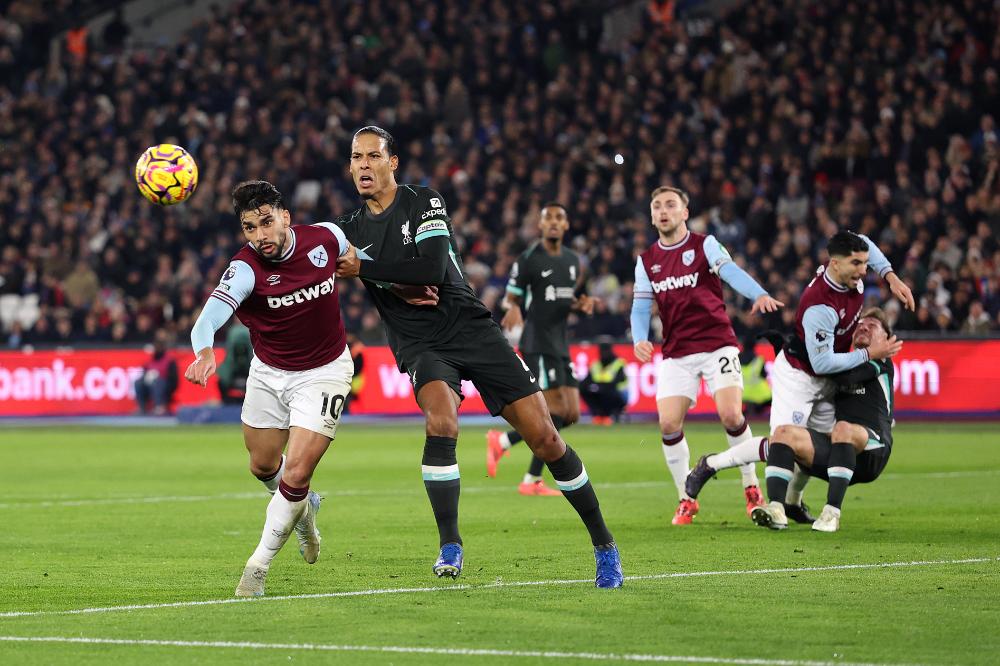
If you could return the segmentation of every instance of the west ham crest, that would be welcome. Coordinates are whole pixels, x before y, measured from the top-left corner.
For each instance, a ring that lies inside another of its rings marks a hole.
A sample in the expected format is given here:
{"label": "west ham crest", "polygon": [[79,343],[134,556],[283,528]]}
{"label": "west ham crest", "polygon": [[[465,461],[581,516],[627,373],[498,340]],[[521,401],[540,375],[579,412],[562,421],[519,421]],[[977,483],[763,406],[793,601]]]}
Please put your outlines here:
{"label": "west ham crest", "polygon": [[316,267],[321,268],[326,266],[329,260],[327,251],[321,246],[317,246],[307,254],[309,259]]}
{"label": "west ham crest", "polygon": [[691,249],[686,251],[682,254],[682,261],[685,266],[690,266],[693,262],[695,258],[695,250]]}

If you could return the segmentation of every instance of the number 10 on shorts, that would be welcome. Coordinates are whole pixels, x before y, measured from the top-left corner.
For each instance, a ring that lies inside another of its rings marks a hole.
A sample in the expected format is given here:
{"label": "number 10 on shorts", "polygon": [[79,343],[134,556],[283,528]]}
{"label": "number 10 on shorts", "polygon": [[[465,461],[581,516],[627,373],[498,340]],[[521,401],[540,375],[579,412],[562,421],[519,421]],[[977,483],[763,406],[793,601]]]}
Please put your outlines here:
{"label": "number 10 on shorts", "polygon": [[323,417],[329,416],[335,421],[339,420],[342,411],[345,403],[345,396],[337,395],[330,396],[327,392],[321,392],[322,402],[320,413]]}

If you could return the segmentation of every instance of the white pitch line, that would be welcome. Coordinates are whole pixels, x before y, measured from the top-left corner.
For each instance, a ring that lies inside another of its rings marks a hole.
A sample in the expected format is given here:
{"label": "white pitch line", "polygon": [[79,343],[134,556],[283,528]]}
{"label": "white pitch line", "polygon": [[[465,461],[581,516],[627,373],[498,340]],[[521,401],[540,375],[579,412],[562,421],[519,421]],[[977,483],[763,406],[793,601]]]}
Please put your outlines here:
{"label": "white pitch line", "polygon": [[699,656],[615,653],[503,650],[499,649],[443,648],[412,646],[388,646],[288,643],[170,640],[99,638],[47,636],[34,637],[24,636],[0,636],[0,641],[13,642],[59,643],[137,646],[155,646],[234,649],[389,653],[402,654],[426,654],[446,656],[473,656],[566,659],[577,659],[595,661],[619,661],[634,662],[724,664],[759,666],[881,666],[878,664],[835,661],[820,661],[781,659],[735,658]]}
{"label": "white pitch line", "polygon": [[[96,505],[177,503],[223,500],[261,499],[269,497],[264,491],[255,492],[227,493],[208,495],[152,496],[66,499],[0,503],[0,509],[17,509],[90,506]],[[316,491],[324,497],[387,496],[410,495],[424,495],[424,489],[351,490]],[[651,482],[632,482],[596,484],[597,489],[636,489],[669,486],[667,482],[649,481]],[[472,486],[461,489],[463,493],[510,493],[510,486],[498,484],[494,486]]]}
{"label": "white pitch line", "polygon": [[[261,499],[268,497],[262,490],[258,492],[228,493],[207,495],[89,498],[11,502],[0,503],[0,509],[19,509],[91,506],[100,505],[178,503],[223,500]],[[880,476],[880,480],[896,480],[914,478],[937,479],[974,477],[1000,475],[1000,470],[970,470],[966,471],[914,473],[888,473]],[[424,495],[423,489],[399,489],[379,490],[350,490],[318,491],[323,497],[368,497],[379,496]],[[596,490],[646,489],[650,488],[673,487],[671,483],[664,481],[640,481],[636,482],[624,482],[594,483]],[[486,486],[469,486],[462,488],[462,494],[497,493],[510,493],[510,486],[503,484]],[[715,483],[734,484],[740,479],[720,479]]]}
{"label": "white pitch line", "polygon": [[[87,614],[155,609],[293,600],[319,599],[415,593],[431,593],[452,591],[582,584],[593,584],[593,578],[581,579],[563,579],[532,581],[501,581],[484,584],[460,584],[445,586],[402,588],[381,588],[362,590],[293,595],[266,596],[258,598],[235,598],[127,605],[48,611],[14,611],[0,612],[0,617],[18,617]],[[832,565],[824,566],[774,568],[747,570],[680,572],[632,576],[626,576],[625,580],[632,581],[717,576],[758,575],[782,573],[799,573],[946,565],[956,565],[1000,562],[1000,556],[961,559]]]}

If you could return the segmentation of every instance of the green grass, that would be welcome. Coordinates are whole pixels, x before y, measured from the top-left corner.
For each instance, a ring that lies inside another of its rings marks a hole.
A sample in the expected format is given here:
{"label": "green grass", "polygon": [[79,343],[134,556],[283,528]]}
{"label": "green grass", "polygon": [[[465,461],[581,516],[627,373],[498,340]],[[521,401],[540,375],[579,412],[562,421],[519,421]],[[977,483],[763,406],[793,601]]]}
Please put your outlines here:
{"label": "green grass", "polygon": [[[995,425],[900,425],[896,450],[882,479],[849,490],[839,534],[819,534],[797,526],[778,534],[755,527],[746,519],[737,470],[725,471],[701,493],[701,512],[689,528],[668,524],[676,503],[654,426],[576,427],[566,432],[596,484],[610,526],[621,548],[626,575],[645,576],[683,572],[729,572],[716,575],[629,580],[620,591],[595,590],[592,583],[546,583],[528,586],[489,586],[496,583],[593,579],[593,555],[585,531],[569,505],[560,498],[521,498],[514,489],[528,462],[522,446],[502,461],[497,479],[485,478],[483,428],[465,428],[458,451],[463,477],[462,524],[467,563],[459,581],[437,580],[429,571],[438,547],[436,531],[419,475],[422,428],[347,425],[319,468],[312,486],[326,495],[320,517],[324,552],[315,567],[303,564],[294,545],[286,546],[271,568],[266,589],[271,596],[402,588],[434,588],[442,591],[278,600],[72,614],[50,612],[95,607],[228,599],[258,538],[267,498],[248,470],[238,427],[157,429],[12,429],[0,431],[0,557],[0,613],[46,610],[46,614],[0,618],[0,636],[97,638],[515,651],[551,651],[749,659],[942,664],[994,663],[1000,647],[1000,455],[1000,433]],[[341,651],[161,645],[99,645],[0,641],[0,664],[331,662],[354,664],[566,664],[595,662],[576,657]],[[985,562],[767,573],[733,573],[750,570],[990,558]],[[693,457],[725,445],[718,425],[688,426]],[[805,494],[814,507],[822,507],[826,485],[814,480]]]}

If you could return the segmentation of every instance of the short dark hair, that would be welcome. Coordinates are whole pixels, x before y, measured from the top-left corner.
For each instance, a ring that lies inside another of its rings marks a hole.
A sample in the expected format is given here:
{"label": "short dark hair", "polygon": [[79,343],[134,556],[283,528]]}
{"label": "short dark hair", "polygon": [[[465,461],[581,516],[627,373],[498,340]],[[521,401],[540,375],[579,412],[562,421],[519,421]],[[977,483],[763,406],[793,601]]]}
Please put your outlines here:
{"label": "short dark hair", "polygon": [[375,134],[385,141],[388,157],[396,155],[395,141],[392,135],[386,130],[380,127],[372,125],[369,125],[361,128],[355,132],[354,138],[362,134]]}
{"label": "short dark hair", "polygon": [[868,252],[869,249],[867,243],[859,235],[849,231],[840,231],[830,238],[827,249],[830,256],[847,257],[856,252]]}
{"label": "short dark hair", "polygon": [[566,206],[556,201],[550,201],[543,204],[539,210],[543,210],[547,208],[553,207],[557,207],[563,209],[568,215],[568,210]]}
{"label": "short dark hair", "polygon": [[269,205],[273,208],[284,208],[281,192],[270,182],[262,180],[252,180],[239,183],[232,191],[232,199],[234,211],[238,218],[242,219],[242,213],[251,210],[257,210],[265,205]]}
{"label": "short dark hair", "polygon": [[893,334],[887,313],[879,307],[871,307],[862,313],[861,319],[869,318],[873,318],[879,321],[888,338]]}

